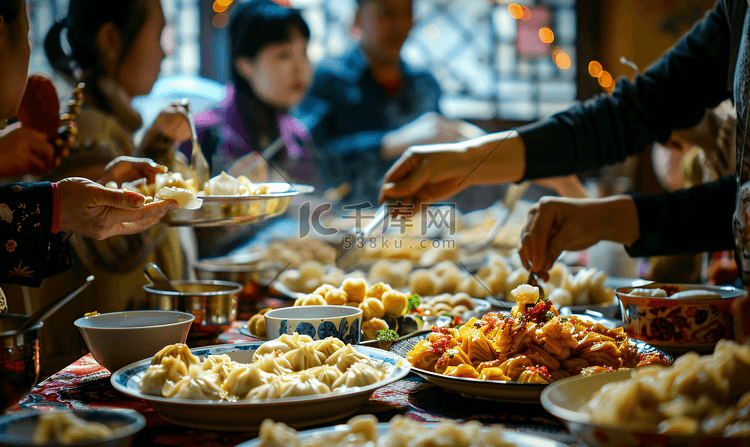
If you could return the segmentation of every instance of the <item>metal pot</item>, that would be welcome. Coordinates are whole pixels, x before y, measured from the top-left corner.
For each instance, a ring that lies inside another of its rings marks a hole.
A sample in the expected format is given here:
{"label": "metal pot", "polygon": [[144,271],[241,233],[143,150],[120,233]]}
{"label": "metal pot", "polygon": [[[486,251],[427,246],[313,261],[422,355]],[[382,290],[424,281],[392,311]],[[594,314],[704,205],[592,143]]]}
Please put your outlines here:
{"label": "metal pot", "polygon": [[16,330],[29,318],[25,315],[0,314],[0,413],[4,412],[19,402],[32,388],[37,381],[40,369],[40,357],[38,329],[44,324],[41,322],[20,332]]}
{"label": "metal pot", "polygon": [[192,313],[195,317],[187,338],[195,337],[216,336],[222,332],[236,319],[237,313],[238,297],[243,286],[236,282],[212,280],[179,280],[181,281],[169,281],[178,292],[157,289],[154,284],[143,285],[152,309],[161,310],[174,310]]}

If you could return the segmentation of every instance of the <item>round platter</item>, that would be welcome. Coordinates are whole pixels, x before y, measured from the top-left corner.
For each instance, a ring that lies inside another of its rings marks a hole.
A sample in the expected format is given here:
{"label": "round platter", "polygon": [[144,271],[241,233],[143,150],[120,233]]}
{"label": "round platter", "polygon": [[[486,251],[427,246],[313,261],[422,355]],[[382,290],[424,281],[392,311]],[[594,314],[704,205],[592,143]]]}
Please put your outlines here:
{"label": "round platter", "polygon": [[[539,436],[506,430],[502,434],[503,441],[519,447],[564,447],[564,444]],[[301,432],[297,435],[303,446],[305,442],[328,435],[348,432],[349,426],[343,424],[339,425],[312,429]],[[379,438],[386,436],[389,430],[390,423],[380,423],[376,425],[377,433]],[[261,445],[261,439],[257,438],[238,445],[237,447],[257,447]],[[421,425],[429,428],[432,427],[438,428],[439,423],[430,422],[432,423],[421,423]],[[486,426],[479,429],[484,432],[489,430]]]}
{"label": "round platter", "polygon": [[[447,390],[458,392],[465,397],[488,400],[519,403],[539,403],[541,394],[548,384],[535,384],[514,382],[482,380],[460,377],[447,376],[412,366],[412,371],[430,382]],[[407,355],[419,341],[426,339],[429,334],[425,334],[401,341],[391,346],[390,351],[406,359]],[[630,343],[636,346],[640,355],[656,353],[660,354],[671,363],[675,360],[671,355],[639,340],[630,339]]]}
{"label": "round platter", "polygon": [[177,209],[167,212],[161,221],[172,226],[208,227],[261,222],[269,218],[283,214],[287,209],[293,196],[311,193],[315,190],[312,186],[284,183],[265,183],[269,188],[270,192],[266,194],[227,196],[202,196],[203,204],[199,209]]}
{"label": "round platter", "polygon": [[[374,348],[354,346],[357,351],[373,359],[390,365],[389,372],[384,379],[374,384],[363,387],[355,387],[339,393],[329,393],[320,395],[271,399],[260,401],[241,400],[236,402],[203,400],[175,399],[149,395],[141,392],[139,384],[152,359],[145,359],[122,368],[111,376],[111,383],[119,391],[128,396],[147,401],[162,418],[173,423],[199,429],[237,431],[257,431],[262,421],[268,417],[296,428],[325,423],[352,415],[367,402],[373,391],[406,376],[410,369],[409,363],[399,356],[389,352]],[[227,354],[235,361],[249,364],[255,351],[263,342],[259,341],[194,348],[190,351],[203,360],[209,355]]]}

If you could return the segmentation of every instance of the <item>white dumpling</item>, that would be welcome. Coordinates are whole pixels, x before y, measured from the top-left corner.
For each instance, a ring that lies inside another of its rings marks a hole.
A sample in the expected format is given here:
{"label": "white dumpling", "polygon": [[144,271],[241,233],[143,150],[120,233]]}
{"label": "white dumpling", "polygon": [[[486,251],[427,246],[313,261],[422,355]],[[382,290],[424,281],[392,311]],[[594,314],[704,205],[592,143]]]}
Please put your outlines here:
{"label": "white dumpling", "polygon": [[321,382],[328,386],[329,388],[333,389],[333,385],[338,378],[341,377],[342,373],[339,369],[334,366],[326,365],[321,365],[323,366],[308,369],[306,372],[313,375],[317,379]]}
{"label": "white dumpling", "polygon": [[267,384],[261,385],[250,390],[245,397],[245,399],[252,400],[261,400],[278,398],[292,385],[292,381],[285,378],[287,376],[276,378]]}
{"label": "white dumpling", "polygon": [[200,359],[192,353],[186,345],[181,343],[168,345],[155,354],[150,364],[154,365],[162,363],[163,359],[167,357],[175,357],[182,361],[188,368],[192,365],[198,364],[200,363]]}
{"label": "white dumpling", "polygon": [[301,447],[301,442],[296,431],[285,424],[281,422],[275,422],[271,419],[267,417],[261,424],[258,437],[260,440],[259,447]]}
{"label": "white dumpling", "polygon": [[223,171],[219,175],[209,179],[206,186],[207,193],[211,195],[237,195],[240,191],[240,181],[236,178]]}
{"label": "white dumpling", "polygon": [[289,377],[291,383],[280,395],[280,397],[294,397],[331,393],[331,388],[318,380],[315,376],[306,372],[302,372],[294,376]]}
{"label": "white dumpling", "polygon": [[163,187],[156,192],[154,199],[158,201],[163,200],[173,200],[177,202],[178,208],[191,210],[201,208],[203,200],[197,197],[196,197],[194,193],[188,189],[173,187]]}
{"label": "white dumpling", "polygon": [[259,386],[270,383],[276,376],[263,371],[255,365],[244,365],[233,370],[223,383],[221,388],[226,394],[228,398],[234,398],[241,399],[245,397],[249,391]]}
{"label": "white dumpling", "polygon": [[290,351],[283,355],[283,358],[289,362],[293,371],[302,371],[309,368],[321,366],[326,359],[326,355],[322,352],[316,350],[313,343],[304,344],[294,350]]}
{"label": "white dumpling", "polygon": [[367,356],[358,352],[349,344],[339,349],[330,356],[328,358],[325,362],[326,365],[334,366],[343,372],[347,371],[351,365],[355,363],[370,360]]}
{"label": "white dumpling", "polygon": [[140,381],[140,390],[146,394],[160,396],[164,387],[167,383],[175,383],[188,374],[189,368],[179,357],[164,357],[159,364],[153,364],[149,366]]}
{"label": "white dumpling", "polygon": [[298,348],[305,343],[312,343],[313,339],[309,336],[305,334],[301,335],[295,332],[291,335],[285,334],[274,340],[271,340],[261,344],[254,354],[253,361],[258,358],[270,353],[277,353],[284,354]]}
{"label": "white dumpling", "polygon": [[366,386],[380,381],[383,377],[384,373],[376,368],[364,362],[353,363],[346,372],[334,382],[333,389],[340,391],[347,388]]}
{"label": "white dumpling", "polygon": [[277,357],[273,352],[262,356],[256,359],[254,359],[252,364],[256,366],[264,372],[276,375],[292,374],[292,367],[288,360],[282,357]]}
{"label": "white dumpling", "polygon": [[314,342],[314,346],[316,350],[321,352],[325,355],[326,359],[339,349],[346,345],[339,339],[335,337],[327,337],[325,338]]}
{"label": "white dumpling", "polygon": [[188,375],[185,376],[173,385],[168,381],[162,390],[162,396],[167,397],[181,399],[214,400],[222,400],[222,393],[219,387],[211,378],[201,374],[202,370],[198,368],[191,368]]}

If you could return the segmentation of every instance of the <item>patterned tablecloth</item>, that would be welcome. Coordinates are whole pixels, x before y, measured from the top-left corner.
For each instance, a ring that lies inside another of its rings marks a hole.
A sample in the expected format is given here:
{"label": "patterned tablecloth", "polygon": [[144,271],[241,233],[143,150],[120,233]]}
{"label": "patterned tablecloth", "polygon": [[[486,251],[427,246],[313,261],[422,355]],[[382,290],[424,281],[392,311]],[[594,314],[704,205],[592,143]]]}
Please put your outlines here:
{"label": "patterned tablecloth", "polygon": [[[192,429],[167,422],[152,410],[147,402],[125,396],[114,389],[109,380],[110,373],[100,365],[88,354],[54,375],[38,384],[13,410],[29,409],[46,410],[65,407],[77,409],[102,407],[134,409],[143,414],[148,424],[138,435],[135,445],[176,446],[188,447],[199,446],[233,446],[253,438],[257,434]],[[384,423],[397,414],[405,414],[418,421],[439,421],[448,419],[467,420],[478,420],[486,424],[503,424],[509,429],[542,435],[572,446],[578,445],[561,423],[543,409],[540,404],[516,404],[464,398],[459,394],[447,391],[431,384],[415,374],[410,374],[404,379],[377,390],[359,413],[375,414]],[[240,334],[239,329],[244,322],[237,322],[220,336],[219,341],[226,343],[248,341],[253,339]],[[345,423],[347,417],[335,423]]]}

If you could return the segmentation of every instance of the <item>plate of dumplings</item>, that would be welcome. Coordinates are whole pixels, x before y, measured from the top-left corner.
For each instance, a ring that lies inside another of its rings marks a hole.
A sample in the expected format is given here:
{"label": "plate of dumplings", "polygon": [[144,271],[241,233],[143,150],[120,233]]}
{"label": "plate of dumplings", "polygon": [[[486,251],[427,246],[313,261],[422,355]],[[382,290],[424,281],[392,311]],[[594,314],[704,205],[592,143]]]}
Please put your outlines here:
{"label": "plate of dumplings", "polygon": [[265,418],[272,418],[297,428],[325,423],[352,415],[368,401],[373,391],[406,376],[410,370],[410,364],[398,355],[380,349],[346,344],[333,337],[317,340],[294,333],[274,340],[211,346],[190,349],[184,344],[168,345],[151,358],[134,363],[114,372],[110,381],[117,390],[130,397],[146,400],[163,419],[176,424],[200,429],[256,432]]}

